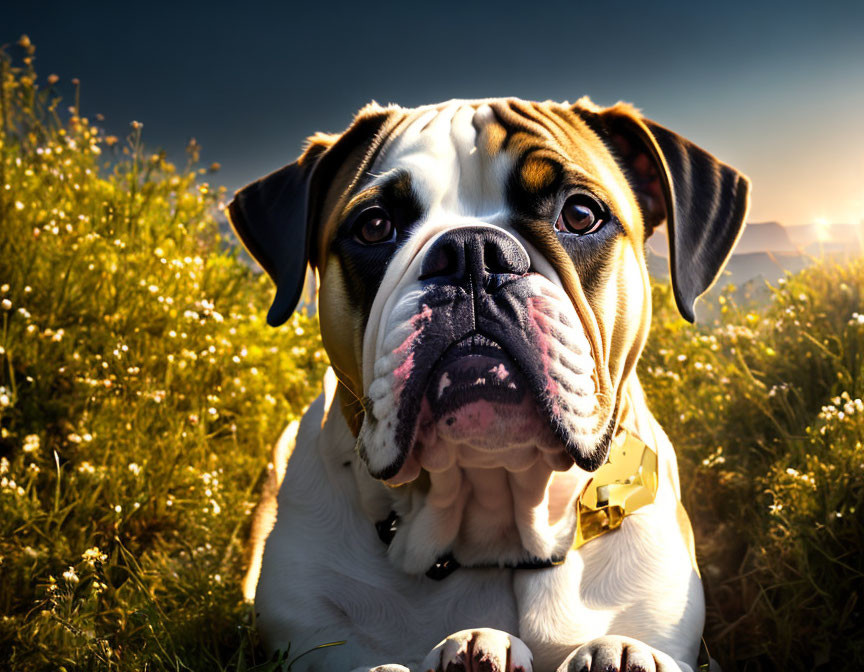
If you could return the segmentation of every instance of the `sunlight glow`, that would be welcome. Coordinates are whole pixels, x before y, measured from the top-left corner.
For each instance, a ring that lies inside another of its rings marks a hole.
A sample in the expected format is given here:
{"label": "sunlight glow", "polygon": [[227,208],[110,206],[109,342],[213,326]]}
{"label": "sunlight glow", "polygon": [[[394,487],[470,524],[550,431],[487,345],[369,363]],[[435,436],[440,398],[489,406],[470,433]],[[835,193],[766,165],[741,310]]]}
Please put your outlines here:
{"label": "sunlight glow", "polygon": [[826,217],[818,217],[813,221],[816,231],[817,241],[821,243],[827,242],[831,239],[830,228],[830,224]]}

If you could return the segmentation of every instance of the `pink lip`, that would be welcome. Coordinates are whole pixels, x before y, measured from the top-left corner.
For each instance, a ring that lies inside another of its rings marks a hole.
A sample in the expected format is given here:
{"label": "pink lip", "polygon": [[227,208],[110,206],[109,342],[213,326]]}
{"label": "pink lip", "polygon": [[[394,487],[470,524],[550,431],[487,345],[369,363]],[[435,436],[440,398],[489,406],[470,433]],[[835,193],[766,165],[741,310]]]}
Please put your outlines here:
{"label": "pink lip", "polygon": [[543,297],[535,296],[527,299],[526,305],[530,323],[539,347],[545,382],[545,389],[549,398],[553,400],[552,411],[555,416],[560,416],[560,408],[555,400],[559,391],[558,383],[550,376],[551,362],[549,343],[549,336],[551,329],[549,318],[544,309],[548,310],[547,302]]}
{"label": "pink lip", "polygon": [[415,342],[431,321],[432,315],[432,310],[428,305],[423,304],[421,311],[411,318],[412,331],[398,347],[395,351],[398,354],[408,353],[406,358],[402,364],[394,370],[395,386],[395,391],[397,398],[411,374],[414,366],[414,354],[413,350]]}

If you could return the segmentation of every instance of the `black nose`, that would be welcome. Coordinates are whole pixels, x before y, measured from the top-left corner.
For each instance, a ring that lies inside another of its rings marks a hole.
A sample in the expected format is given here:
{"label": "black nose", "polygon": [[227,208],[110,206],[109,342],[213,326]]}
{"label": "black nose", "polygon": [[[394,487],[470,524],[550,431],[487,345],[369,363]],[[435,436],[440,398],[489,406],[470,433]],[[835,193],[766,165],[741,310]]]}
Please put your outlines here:
{"label": "black nose", "polygon": [[421,280],[433,279],[442,280],[461,285],[471,283],[482,287],[487,291],[493,291],[515,276],[521,276],[530,270],[530,260],[525,250],[512,236],[490,227],[462,227],[442,234],[426,253],[421,268]]}

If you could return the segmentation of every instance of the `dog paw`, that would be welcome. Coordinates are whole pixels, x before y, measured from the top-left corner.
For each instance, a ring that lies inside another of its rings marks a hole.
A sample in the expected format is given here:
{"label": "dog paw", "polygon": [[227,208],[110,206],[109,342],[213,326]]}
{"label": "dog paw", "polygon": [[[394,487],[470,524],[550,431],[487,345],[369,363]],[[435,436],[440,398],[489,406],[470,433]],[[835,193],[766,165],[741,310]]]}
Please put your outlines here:
{"label": "dog paw", "polygon": [[683,672],[678,664],[669,656],[637,640],[621,636],[605,636],[590,641],[574,650],[559,667],[557,672]]}
{"label": "dog paw", "polygon": [[409,668],[398,664],[384,664],[386,665],[381,665],[371,668],[365,667],[355,668],[349,672],[410,672]]}
{"label": "dog paw", "polygon": [[421,665],[422,672],[532,672],[532,654],[521,640],[505,632],[487,628],[460,631],[451,635],[434,647]]}

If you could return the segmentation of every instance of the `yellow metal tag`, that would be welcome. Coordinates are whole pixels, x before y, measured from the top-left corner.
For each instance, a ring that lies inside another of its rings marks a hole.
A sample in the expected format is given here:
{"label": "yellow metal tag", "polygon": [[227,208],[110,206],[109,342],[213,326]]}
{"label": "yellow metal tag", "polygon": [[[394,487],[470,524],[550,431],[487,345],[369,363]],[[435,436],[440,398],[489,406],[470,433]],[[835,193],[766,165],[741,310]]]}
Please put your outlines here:
{"label": "yellow metal tag", "polygon": [[658,460],[656,451],[623,429],[613,440],[608,462],[597,470],[580,497],[577,506],[577,528],[572,548],[577,549],[590,540],[619,527],[626,516],[645,506],[654,502],[658,487]]}

